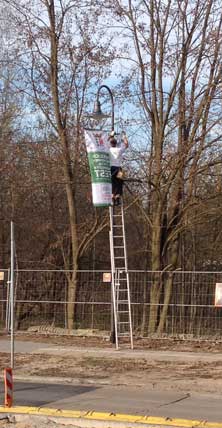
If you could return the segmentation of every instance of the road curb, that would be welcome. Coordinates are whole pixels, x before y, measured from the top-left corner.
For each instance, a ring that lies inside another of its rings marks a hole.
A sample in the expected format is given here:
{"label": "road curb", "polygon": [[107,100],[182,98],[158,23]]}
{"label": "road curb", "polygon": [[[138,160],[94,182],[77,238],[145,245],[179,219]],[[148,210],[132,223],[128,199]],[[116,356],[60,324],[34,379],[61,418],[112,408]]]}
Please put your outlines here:
{"label": "road curb", "polygon": [[119,424],[125,423],[126,424],[131,424],[146,426],[170,427],[185,428],[222,428],[222,422],[212,422],[196,420],[179,419],[175,419],[160,417],[136,415],[120,414],[100,412],[90,411],[66,410],[47,408],[42,408],[21,406],[17,406],[9,408],[0,406],[0,413],[4,413],[10,415],[15,414],[35,415],[49,417],[78,419],[96,421],[101,421],[110,423]]}

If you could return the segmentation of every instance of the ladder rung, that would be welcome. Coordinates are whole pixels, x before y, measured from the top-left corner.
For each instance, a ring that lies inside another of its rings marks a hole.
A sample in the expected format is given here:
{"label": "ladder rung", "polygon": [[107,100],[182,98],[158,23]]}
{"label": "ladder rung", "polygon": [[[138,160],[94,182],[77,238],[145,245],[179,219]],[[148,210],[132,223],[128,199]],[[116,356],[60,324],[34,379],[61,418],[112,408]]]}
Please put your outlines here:
{"label": "ladder rung", "polygon": [[126,311],[124,311],[120,310],[122,311],[118,310],[118,314],[127,314],[125,313],[129,314],[129,311],[124,310]]}
{"label": "ladder rung", "polygon": [[[127,290],[116,290],[117,292],[122,293],[127,293]],[[127,296],[121,296],[122,299],[126,297]]]}
{"label": "ladder rung", "polygon": [[122,215],[120,214],[113,214],[113,217],[122,217]]}
{"label": "ladder rung", "polygon": [[116,280],[116,285],[120,286],[119,287],[119,290],[122,291],[127,291],[128,289],[128,285],[127,287],[128,284],[126,282],[120,283],[120,280],[118,280],[117,282]]}
{"label": "ladder rung", "polygon": [[123,235],[121,235],[115,236],[114,234],[113,238],[123,238]]}
{"label": "ladder rung", "polygon": [[121,336],[124,337],[122,336],[126,337],[130,337],[130,333],[126,332],[127,333],[118,333],[118,336]]}
{"label": "ladder rung", "polygon": [[124,248],[124,246],[114,246],[114,248]]}
{"label": "ladder rung", "polygon": [[122,229],[122,225],[113,225],[114,228],[121,227]]}
{"label": "ladder rung", "polygon": [[128,300],[118,300],[118,304],[123,304],[121,303],[128,304]]}
{"label": "ladder rung", "polygon": [[129,324],[129,321],[118,321],[118,324]]}

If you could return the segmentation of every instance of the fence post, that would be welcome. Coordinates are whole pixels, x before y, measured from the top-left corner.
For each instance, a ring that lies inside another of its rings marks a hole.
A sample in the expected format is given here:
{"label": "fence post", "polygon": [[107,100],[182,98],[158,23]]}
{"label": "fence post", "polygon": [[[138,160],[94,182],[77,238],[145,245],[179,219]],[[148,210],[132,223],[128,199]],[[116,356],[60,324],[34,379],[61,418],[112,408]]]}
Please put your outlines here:
{"label": "fence post", "polygon": [[11,321],[10,325],[11,339],[11,368],[14,368],[14,224],[11,220],[11,268],[10,287],[10,313]]}

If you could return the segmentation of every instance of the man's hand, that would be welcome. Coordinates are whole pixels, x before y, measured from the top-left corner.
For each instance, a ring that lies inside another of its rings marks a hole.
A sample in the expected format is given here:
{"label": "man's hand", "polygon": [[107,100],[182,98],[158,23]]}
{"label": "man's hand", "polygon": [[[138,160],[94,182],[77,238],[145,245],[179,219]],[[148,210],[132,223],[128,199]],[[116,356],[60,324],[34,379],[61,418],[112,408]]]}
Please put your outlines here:
{"label": "man's hand", "polygon": [[127,149],[129,145],[127,136],[126,135],[125,131],[123,131],[122,134],[122,140],[125,145],[125,146]]}

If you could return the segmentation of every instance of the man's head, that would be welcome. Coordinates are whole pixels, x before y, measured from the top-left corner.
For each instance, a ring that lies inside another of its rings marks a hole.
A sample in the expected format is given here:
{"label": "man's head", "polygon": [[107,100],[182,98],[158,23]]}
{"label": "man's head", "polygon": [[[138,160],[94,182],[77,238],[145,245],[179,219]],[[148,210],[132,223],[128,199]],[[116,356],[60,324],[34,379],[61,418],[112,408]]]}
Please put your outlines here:
{"label": "man's head", "polygon": [[111,137],[113,138],[110,138],[110,144],[112,147],[116,147],[117,145],[117,139],[116,141],[115,137]]}

